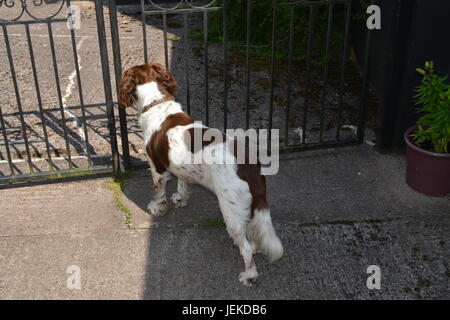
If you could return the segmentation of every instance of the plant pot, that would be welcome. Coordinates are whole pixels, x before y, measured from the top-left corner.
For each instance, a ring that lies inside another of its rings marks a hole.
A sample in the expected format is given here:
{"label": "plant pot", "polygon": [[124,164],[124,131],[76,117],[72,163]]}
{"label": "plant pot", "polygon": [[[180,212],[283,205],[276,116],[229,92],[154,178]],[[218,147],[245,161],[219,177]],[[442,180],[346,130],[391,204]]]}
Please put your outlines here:
{"label": "plant pot", "polygon": [[417,126],[413,126],[405,132],[404,137],[407,146],[406,161],[407,159],[406,182],[415,191],[431,196],[444,196],[450,193],[450,153],[436,153],[425,150],[415,145],[412,138],[409,136],[417,130]]}

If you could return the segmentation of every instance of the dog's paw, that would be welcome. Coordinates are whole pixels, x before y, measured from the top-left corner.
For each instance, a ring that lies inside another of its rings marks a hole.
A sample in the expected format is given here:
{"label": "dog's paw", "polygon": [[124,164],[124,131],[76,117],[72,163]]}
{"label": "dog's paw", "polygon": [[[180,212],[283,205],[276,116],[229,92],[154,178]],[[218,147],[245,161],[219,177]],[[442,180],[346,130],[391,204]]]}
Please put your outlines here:
{"label": "dog's paw", "polygon": [[171,200],[175,206],[175,207],[179,208],[184,207],[187,205],[187,199],[183,197],[180,193],[176,192],[171,195]]}
{"label": "dog's paw", "polygon": [[239,277],[239,281],[243,283],[246,286],[252,286],[253,283],[255,283],[258,276],[256,269],[250,269],[252,270],[245,271],[240,273]]}
{"label": "dog's paw", "polygon": [[167,204],[165,201],[160,203],[156,203],[155,201],[151,201],[147,206],[147,209],[150,214],[156,217],[157,216],[163,215],[167,210]]}

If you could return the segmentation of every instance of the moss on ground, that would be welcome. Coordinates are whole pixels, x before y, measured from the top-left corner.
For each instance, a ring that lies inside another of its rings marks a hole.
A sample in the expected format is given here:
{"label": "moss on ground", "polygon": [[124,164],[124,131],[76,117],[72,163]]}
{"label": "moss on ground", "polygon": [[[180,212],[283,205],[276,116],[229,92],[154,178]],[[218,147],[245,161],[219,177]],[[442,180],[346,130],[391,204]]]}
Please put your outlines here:
{"label": "moss on ground", "polygon": [[131,227],[132,220],[131,211],[123,202],[122,200],[122,196],[125,185],[125,180],[130,178],[132,175],[132,173],[128,171],[124,172],[122,172],[119,176],[115,177],[113,182],[112,182],[108,185],[108,189],[112,190],[114,192],[113,196],[115,202],[117,206],[125,215],[124,220],[125,218],[125,224],[129,227]]}

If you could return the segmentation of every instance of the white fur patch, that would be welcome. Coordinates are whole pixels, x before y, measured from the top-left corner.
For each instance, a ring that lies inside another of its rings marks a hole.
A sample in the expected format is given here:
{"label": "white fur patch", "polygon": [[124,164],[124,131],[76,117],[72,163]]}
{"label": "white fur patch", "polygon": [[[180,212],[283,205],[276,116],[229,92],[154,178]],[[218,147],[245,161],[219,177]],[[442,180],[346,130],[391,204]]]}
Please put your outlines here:
{"label": "white fur patch", "polygon": [[141,113],[145,106],[146,106],[157,100],[161,99],[165,96],[159,91],[157,83],[158,82],[152,81],[136,87],[136,91],[135,93],[138,98],[139,99],[135,102],[135,106]]}

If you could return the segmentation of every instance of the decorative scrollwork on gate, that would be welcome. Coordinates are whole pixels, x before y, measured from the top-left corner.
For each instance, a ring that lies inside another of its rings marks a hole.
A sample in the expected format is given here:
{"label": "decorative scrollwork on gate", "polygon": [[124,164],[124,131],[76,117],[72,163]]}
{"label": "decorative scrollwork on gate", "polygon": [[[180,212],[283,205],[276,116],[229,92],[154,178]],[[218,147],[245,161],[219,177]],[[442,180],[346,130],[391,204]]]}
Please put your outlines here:
{"label": "decorative scrollwork on gate", "polygon": [[13,0],[0,0],[0,6],[1,8],[3,4],[7,7],[9,8],[14,7],[15,3]]}
{"label": "decorative scrollwork on gate", "polygon": [[[57,16],[62,10],[67,0],[0,0],[0,13],[7,12],[5,9],[9,9],[13,10],[16,9],[17,13],[12,17],[0,18],[0,23],[4,23],[13,22],[17,21],[23,17],[28,17],[35,21],[42,21],[44,22],[53,18]],[[49,5],[51,12],[45,12],[45,16],[39,17],[38,14],[33,12],[33,9],[39,7],[44,8],[45,5]],[[60,5],[54,5],[60,3]]]}
{"label": "decorative scrollwork on gate", "polygon": [[157,4],[152,0],[147,0],[150,5],[154,8],[160,10],[162,10],[173,11],[182,7],[185,8],[185,7],[195,9],[204,9],[212,6],[218,1],[216,0],[211,0],[207,3],[203,5],[196,5],[194,4],[194,0],[179,0],[179,2],[173,6],[171,7],[165,7]]}

